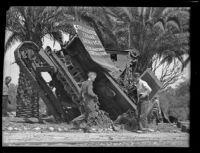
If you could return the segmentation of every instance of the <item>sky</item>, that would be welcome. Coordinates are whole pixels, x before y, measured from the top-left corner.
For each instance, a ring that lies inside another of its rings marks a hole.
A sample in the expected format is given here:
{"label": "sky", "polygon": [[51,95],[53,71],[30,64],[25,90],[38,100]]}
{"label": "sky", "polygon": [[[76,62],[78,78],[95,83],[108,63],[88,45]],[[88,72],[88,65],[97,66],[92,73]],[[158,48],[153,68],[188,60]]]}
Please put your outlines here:
{"label": "sky", "polygon": [[[21,43],[17,42],[15,43],[14,43],[12,47],[10,47],[4,56],[4,69],[3,78],[5,78],[7,76],[11,76],[12,78],[12,83],[17,84],[18,84],[19,72],[19,66],[15,63],[13,65],[13,61],[14,63],[15,61],[14,52],[15,50],[19,45]],[[46,46],[50,46],[53,49],[59,50],[60,48],[59,44],[56,41],[54,45],[53,41],[52,41],[49,36],[45,36],[43,41],[44,41],[43,49],[44,48],[46,48]],[[49,80],[49,75],[46,73],[42,73],[44,74],[43,77],[47,79],[45,80]],[[68,39],[68,35],[66,34],[64,34],[64,41],[67,41]],[[10,33],[7,33],[5,40],[6,42],[7,40],[7,39],[10,35]]]}
{"label": "sky", "polygon": [[[18,42],[17,42],[10,48],[9,48],[4,57],[4,71],[3,76],[5,79],[5,76],[11,76],[12,78],[12,83],[17,84],[18,84],[19,72],[19,68],[17,64],[16,63],[12,64],[15,60],[14,55],[15,48],[16,49],[20,43]],[[53,49],[59,50],[60,48],[59,43],[58,45],[57,41],[53,47],[53,41],[47,36],[46,35],[43,41],[44,43],[43,48],[44,48],[48,45]],[[190,62],[186,67],[183,72],[183,76],[186,78],[190,78]],[[44,77],[46,81],[49,81],[51,79],[49,75],[45,73],[43,73],[43,79]],[[171,86],[174,87],[178,84],[183,81],[183,79],[179,79],[176,83]],[[64,34],[64,41],[68,41],[68,35]],[[156,71],[156,75],[158,75],[159,76],[161,72],[161,68]],[[8,33],[6,36],[5,41],[6,41],[10,34]]]}
{"label": "sky", "polygon": [[[182,73],[179,77],[179,78],[174,84],[170,85],[173,89],[174,88],[180,83],[186,80],[186,79],[190,79],[190,70],[191,62],[189,62],[187,66],[185,67],[187,68],[184,68]],[[155,73],[158,78],[160,78],[163,66],[162,64],[160,67],[156,69]],[[184,55],[183,57],[184,61],[188,56],[189,55]],[[170,64],[169,68],[172,68],[173,66],[173,64]]]}

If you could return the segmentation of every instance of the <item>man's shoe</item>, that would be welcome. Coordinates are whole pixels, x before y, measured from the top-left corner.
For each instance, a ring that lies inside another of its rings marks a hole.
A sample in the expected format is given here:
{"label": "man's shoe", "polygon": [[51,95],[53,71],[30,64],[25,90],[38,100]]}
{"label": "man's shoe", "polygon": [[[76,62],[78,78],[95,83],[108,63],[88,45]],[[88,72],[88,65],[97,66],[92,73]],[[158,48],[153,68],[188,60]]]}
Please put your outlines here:
{"label": "man's shoe", "polygon": [[86,133],[91,133],[91,132],[90,128],[83,128],[83,132]]}
{"label": "man's shoe", "polygon": [[74,121],[74,123],[72,120],[71,124],[72,122],[72,129],[76,129],[77,130],[81,128],[80,125],[79,123],[78,125],[78,123]]}
{"label": "man's shoe", "polygon": [[9,114],[7,113],[5,113],[1,116],[5,117],[9,117]]}
{"label": "man's shoe", "polygon": [[25,123],[33,124],[33,123],[29,118],[25,118],[23,119]]}
{"label": "man's shoe", "polygon": [[143,133],[143,131],[141,130],[137,130],[136,133]]}
{"label": "man's shoe", "polygon": [[148,130],[147,128],[148,132],[155,132],[155,130],[148,128]]}
{"label": "man's shoe", "polygon": [[73,129],[80,129],[80,126],[76,124],[74,124],[72,128]]}
{"label": "man's shoe", "polygon": [[138,130],[143,131],[147,131],[147,128],[139,127]]}

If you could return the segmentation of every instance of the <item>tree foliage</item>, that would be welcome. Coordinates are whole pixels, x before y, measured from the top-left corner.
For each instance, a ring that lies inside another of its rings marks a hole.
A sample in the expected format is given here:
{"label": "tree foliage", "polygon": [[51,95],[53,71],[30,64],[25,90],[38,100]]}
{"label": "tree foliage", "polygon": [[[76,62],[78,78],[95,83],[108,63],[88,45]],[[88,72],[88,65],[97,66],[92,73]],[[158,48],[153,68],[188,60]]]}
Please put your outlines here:
{"label": "tree foliage", "polygon": [[180,120],[187,120],[189,119],[190,101],[190,91],[189,93],[190,85],[189,80],[188,80],[179,84],[179,86],[175,89],[169,87],[164,91],[161,93],[160,94],[160,103],[162,111],[166,113],[169,116],[173,116],[179,119]]}
{"label": "tree foliage", "polygon": [[152,66],[152,70],[156,75],[156,71],[159,71],[160,74],[157,74],[158,79],[159,79],[161,83],[162,81],[162,90],[166,89],[168,86],[174,84],[179,78],[180,80],[180,78],[182,74],[181,67],[181,63],[178,59],[174,58],[173,58],[171,63],[170,63],[166,61],[165,60],[163,64],[163,60],[162,58],[158,58],[156,55],[153,59]]}
{"label": "tree foliage", "polygon": [[114,23],[112,19],[106,12],[107,8],[101,7],[63,7],[63,11],[65,15],[69,15],[72,16],[74,21],[77,21],[92,27],[94,28],[98,36],[102,43],[105,48],[113,49],[117,49],[119,48],[118,44],[118,40],[114,32],[113,33]]}
{"label": "tree foliage", "polygon": [[169,8],[161,7],[163,8],[157,7],[114,7],[116,8],[111,7],[107,13],[118,19],[121,23],[116,26],[116,36],[118,36],[121,41],[121,44],[125,44],[129,48],[135,48],[140,52],[139,63],[138,71],[143,72],[146,68],[151,67],[152,61],[152,57],[157,53],[160,57],[164,56],[163,60],[171,63],[173,58],[178,58],[182,62],[183,62],[181,54],[189,53],[189,8]]}
{"label": "tree foliage", "polygon": [[72,28],[70,22],[71,20],[65,17],[65,20],[63,20],[63,12],[62,7],[26,7],[22,6],[24,7],[9,7],[11,8],[7,11],[6,24],[6,30],[12,32],[12,35],[9,37],[5,46],[5,51],[16,41],[21,41],[19,42],[28,41],[32,41],[36,43],[39,47],[42,47],[42,39],[45,35],[49,35],[55,40],[62,44],[62,35],[61,31],[66,31],[69,33],[74,31],[68,30]]}
{"label": "tree foliage", "polygon": [[[72,25],[69,23],[68,18],[63,19],[63,12],[62,7],[33,7],[15,6],[17,7],[12,7],[7,11],[6,22],[6,30],[12,33],[5,44],[5,51],[10,47],[17,41],[21,42],[26,41],[32,41],[37,44],[41,49],[43,45],[43,41],[44,36],[49,35],[54,41],[58,41],[61,46],[63,42],[63,37],[62,32],[75,33],[75,31],[71,30]],[[16,114],[19,118],[25,115],[27,118],[30,114],[33,117],[39,116],[38,105],[38,93],[34,92],[33,94],[34,89],[30,86],[25,86],[30,83],[29,80],[25,79],[26,77],[22,75],[24,73],[20,70],[19,83],[17,103],[18,105],[16,112]],[[30,92],[23,92],[25,91],[30,91],[32,94],[27,94]],[[29,105],[25,104],[29,103]]]}

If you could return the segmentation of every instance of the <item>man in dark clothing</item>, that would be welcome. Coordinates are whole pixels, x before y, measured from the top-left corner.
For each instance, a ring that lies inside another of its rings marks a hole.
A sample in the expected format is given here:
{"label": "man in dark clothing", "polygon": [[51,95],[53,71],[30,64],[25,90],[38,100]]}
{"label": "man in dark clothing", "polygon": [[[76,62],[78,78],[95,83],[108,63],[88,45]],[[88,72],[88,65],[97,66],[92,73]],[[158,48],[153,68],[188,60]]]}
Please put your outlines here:
{"label": "man in dark clothing", "polygon": [[8,75],[5,79],[5,81],[3,83],[3,98],[2,102],[3,100],[2,107],[3,111],[2,109],[2,115],[4,116],[8,116],[7,111],[8,103],[11,103],[8,98],[8,94],[9,84],[11,82],[12,78],[9,76]]}
{"label": "man in dark clothing", "polygon": [[[160,106],[159,100],[158,96],[155,96],[155,98],[154,96],[150,102],[149,109],[148,107],[148,111],[147,115],[148,113],[147,119],[148,117],[148,123],[156,123],[157,126],[159,122],[162,122],[162,116]],[[157,122],[154,122],[155,121]]]}
{"label": "man in dark clothing", "polygon": [[[95,103],[99,102],[98,101],[98,98],[96,94],[93,91],[93,83],[96,78],[96,73],[94,72],[89,72],[88,75],[88,80],[83,82],[82,85],[81,89],[82,107],[83,109],[82,114],[73,120],[72,119],[72,123],[78,128],[80,127],[80,125],[83,121],[88,122],[88,118],[90,114],[90,113],[94,112],[95,108]],[[86,128],[86,129],[90,128],[88,126],[89,123],[87,123]]]}

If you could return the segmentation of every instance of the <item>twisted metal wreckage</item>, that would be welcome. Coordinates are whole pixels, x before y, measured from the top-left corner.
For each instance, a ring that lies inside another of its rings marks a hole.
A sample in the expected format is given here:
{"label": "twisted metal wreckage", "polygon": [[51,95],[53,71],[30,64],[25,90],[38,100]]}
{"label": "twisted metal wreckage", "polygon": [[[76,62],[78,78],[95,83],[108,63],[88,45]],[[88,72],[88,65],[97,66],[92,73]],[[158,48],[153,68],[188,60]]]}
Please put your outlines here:
{"label": "twisted metal wreckage", "polygon": [[[133,98],[121,88],[119,83],[112,77],[111,73],[118,70],[113,64],[109,56],[106,52],[97,35],[93,28],[82,25],[78,23],[74,23],[74,26],[76,33],[65,47],[58,51],[52,51],[49,46],[45,49],[40,49],[35,43],[28,41],[21,44],[14,52],[16,61],[19,66],[21,71],[25,74],[28,80],[30,80],[31,84],[37,91],[51,113],[57,121],[69,122],[81,114],[80,86],[83,81],[87,80],[87,73],[92,71],[97,73],[97,78],[94,83],[94,92],[98,95],[99,101],[99,106],[96,104],[95,110],[96,114],[93,114],[96,119],[96,125],[104,126],[108,126],[122,114],[128,111],[133,113],[137,110],[135,97]],[[52,78],[51,82],[46,82],[40,73],[47,72]],[[150,86],[154,86],[153,91],[154,92],[151,98],[159,89],[158,84],[155,88],[155,83],[150,83]],[[148,73],[144,73],[143,77],[149,78]],[[51,89],[55,88],[55,92]]]}

